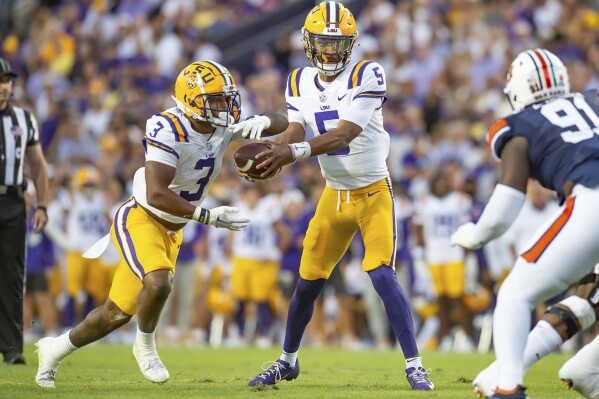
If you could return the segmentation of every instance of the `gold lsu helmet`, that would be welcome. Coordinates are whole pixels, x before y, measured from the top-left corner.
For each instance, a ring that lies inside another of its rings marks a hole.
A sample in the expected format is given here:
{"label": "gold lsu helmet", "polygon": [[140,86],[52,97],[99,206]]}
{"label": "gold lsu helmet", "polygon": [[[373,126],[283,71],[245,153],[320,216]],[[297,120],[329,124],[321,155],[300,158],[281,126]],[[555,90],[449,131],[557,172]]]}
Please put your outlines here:
{"label": "gold lsu helmet", "polygon": [[175,84],[175,93],[172,97],[180,111],[190,118],[211,123],[213,127],[226,127],[239,121],[240,115],[240,97],[234,80],[231,74],[224,66],[212,61],[196,61],[184,68],[177,77]]}
{"label": "gold lsu helmet", "polygon": [[73,188],[77,190],[81,190],[85,186],[92,186],[99,187],[101,179],[98,169],[90,165],[80,167],[74,174],[73,177]]}
{"label": "gold lsu helmet", "polygon": [[308,15],[302,29],[305,50],[307,57],[311,60],[314,67],[327,76],[333,76],[344,70],[349,64],[353,47],[358,34],[355,20],[351,12],[342,4],[333,0],[321,3],[312,9]]}

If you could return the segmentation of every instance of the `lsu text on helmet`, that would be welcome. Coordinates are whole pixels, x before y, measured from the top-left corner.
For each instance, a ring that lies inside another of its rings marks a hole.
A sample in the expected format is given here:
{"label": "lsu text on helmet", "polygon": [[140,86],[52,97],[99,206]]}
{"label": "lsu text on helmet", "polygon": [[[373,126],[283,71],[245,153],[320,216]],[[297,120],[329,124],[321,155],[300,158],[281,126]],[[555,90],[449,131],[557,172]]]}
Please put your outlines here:
{"label": "lsu text on helmet", "polygon": [[328,1],[321,3],[312,9],[306,19],[302,31],[306,55],[311,60],[314,67],[327,76],[333,76],[344,70],[349,64],[353,47],[358,34],[355,20],[351,12],[341,3],[333,1]]}
{"label": "lsu text on helmet", "polygon": [[224,66],[212,61],[196,61],[184,68],[177,77],[175,85],[175,94],[173,98],[180,111],[190,118],[202,121],[208,122],[215,127],[219,126],[224,127],[238,122],[240,117],[240,97],[232,75]]}
{"label": "lsu text on helmet", "polygon": [[525,51],[519,54],[512,63],[508,72],[507,83],[504,91],[514,112],[517,112],[529,105],[569,93],[570,89],[569,77],[566,67],[559,58],[548,50],[538,48]]}

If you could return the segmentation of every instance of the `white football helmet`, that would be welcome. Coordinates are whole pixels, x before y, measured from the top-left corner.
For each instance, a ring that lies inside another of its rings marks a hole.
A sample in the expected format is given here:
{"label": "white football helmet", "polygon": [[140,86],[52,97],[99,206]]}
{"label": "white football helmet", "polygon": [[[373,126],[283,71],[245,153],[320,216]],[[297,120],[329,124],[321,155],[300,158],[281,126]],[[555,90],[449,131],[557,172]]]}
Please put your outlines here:
{"label": "white football helmet", "polygon": [[566,94],[570,92],[570,86],[568,73],[566,67],[559,58],[548,50],[538,48],[525,51],[519,54],[512,63],[508,72],[507,81],[504,91],[514,112],[518,112],[528,105]]}

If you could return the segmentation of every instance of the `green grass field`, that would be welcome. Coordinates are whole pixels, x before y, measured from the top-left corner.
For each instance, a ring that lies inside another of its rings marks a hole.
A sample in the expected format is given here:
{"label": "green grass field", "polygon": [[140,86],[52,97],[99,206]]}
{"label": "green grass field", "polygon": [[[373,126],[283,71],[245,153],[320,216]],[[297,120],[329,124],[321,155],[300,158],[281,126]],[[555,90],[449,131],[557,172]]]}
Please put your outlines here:
{"label": "green grass field", "polygon": [[[0,366],[0,398],[98,398],[253,398],[317,399],[340,398],[411,398],[420,397],[443,398],[476,398],[471,392],[471,380],[479,370],[492,361],[493,355],[425,353],[425,365],[433,369],[431,376],[437,390],[433,392],[411,392],[404,376],[404,363],[400,352],[386,352],[368,351],[356,352],[333,349],[304,349],[300,351],[301,373],[298,379],[291,382],[285,381],[272,388],[254,389],[246,387],[248,377],[256,375],[264,361],[277,359],[280,349],[263,350],[253,349],[217,349],[174,347],[159,347],[160,354],[172,377],[165,385],[155,385],[145,380],[138,369],[129,346],[98,344],[79,350],[63,362],[57,373],[57,388],[52,390],[38,388],[34,382],[38,358],[33,352],[33,346],[28,344],[25,355],[29,363],[25,366]],[[576,392],[568,391],[560,385],[557,375],[559,367],[569,356],[554,354],[544,359],[530,370],[526,378],[527,392],[534,399],[581,398]]]}

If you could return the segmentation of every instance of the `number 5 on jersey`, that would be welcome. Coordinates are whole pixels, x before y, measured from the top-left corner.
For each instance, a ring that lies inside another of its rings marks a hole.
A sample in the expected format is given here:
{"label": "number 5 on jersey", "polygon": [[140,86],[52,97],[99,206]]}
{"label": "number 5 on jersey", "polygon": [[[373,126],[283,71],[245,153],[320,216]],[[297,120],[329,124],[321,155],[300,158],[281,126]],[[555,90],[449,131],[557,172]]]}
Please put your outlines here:
{"label": "number 5 on jersey", "polygon": [[[318,130],[321,135],[327,133],[327,130],[325,126],[326,121],[336,120],[338,123],[339,117],[337,110],[328,110],[330,111],[315,112],[315,119]],[[347,147],[342,149],[331,152],[326,154],[328,156],[338,156],[347,155],[350,153],[350,149],[351,148]]]}

